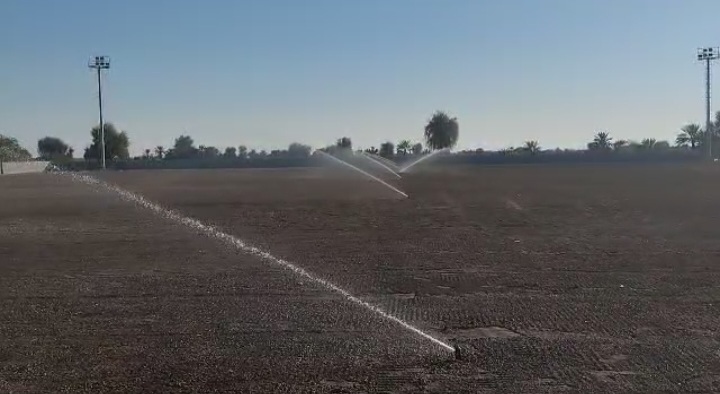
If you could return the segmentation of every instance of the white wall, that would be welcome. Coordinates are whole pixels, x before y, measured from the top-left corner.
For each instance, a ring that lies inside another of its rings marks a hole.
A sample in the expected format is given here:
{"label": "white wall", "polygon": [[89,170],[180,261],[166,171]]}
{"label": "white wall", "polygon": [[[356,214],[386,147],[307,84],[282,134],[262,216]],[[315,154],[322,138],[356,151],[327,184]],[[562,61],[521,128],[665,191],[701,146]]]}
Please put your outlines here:
{"label": "white wall", "polygon": [[11,174],[34,173],[39,173],[45,170],[49,163],[45,161],[28,161],[24,162],[2,162],[3,170],[4,174]]}

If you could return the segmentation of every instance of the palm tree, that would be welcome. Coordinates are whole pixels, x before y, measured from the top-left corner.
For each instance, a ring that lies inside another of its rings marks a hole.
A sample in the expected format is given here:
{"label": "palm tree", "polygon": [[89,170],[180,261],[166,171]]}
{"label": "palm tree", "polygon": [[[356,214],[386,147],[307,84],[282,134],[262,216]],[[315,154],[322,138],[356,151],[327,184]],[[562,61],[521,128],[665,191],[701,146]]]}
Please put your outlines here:
{"label": "palm tree", "polygon": [[612,146],[612,137],[610,137],[609,133],[605,132],[598,132],[594,137],[592,142],[587,145],[590,150],[595,150],[606,151],[610,150]]}
{"label": "palm tree", "polygon": [[162,159],[165,155],[165,151],[163,146],[157,146],[155,149],[155,154],[157,158]]}
{"label": "palm tree", "polygon": [[657,141],[656,139],[652,138],[646,138],[641,141],[640,146],[645,150],[651,150],[655,148]]}
{"label": "palm tree", "polygon": [[534,140],[530,140],[532,141],[526,141],[523,150],[533,155],[540,151],[540,147],[538,142]]}
{"label": "palm tree", "polygon": [[454,147],[457,143],[459,132],[459,126],[456,118],[451,118],[445,113],[441,111],[437,111],[433,115],[425,127],[424,133],[427,145],[431,150],[436,150]]}
{"label": "palm tree", "polygon": [[612,143],[613,150],[617,151],[627,146],[628,145],[628,141],[626,140],[618,140]]}
{"label": "palm tree", "polygon": [[678,134],[675,141],[677,146],[686,147],[689,145],[692,150],[700,146],[704,133],[700,126],[696,124],[688,124],[681,129],[681,133]]}
{"label": "palm tree", "polygon": [[398,154],[407,155],[412,146],[412,142],[408,140],[401,140],[398,144],[396,148]]}

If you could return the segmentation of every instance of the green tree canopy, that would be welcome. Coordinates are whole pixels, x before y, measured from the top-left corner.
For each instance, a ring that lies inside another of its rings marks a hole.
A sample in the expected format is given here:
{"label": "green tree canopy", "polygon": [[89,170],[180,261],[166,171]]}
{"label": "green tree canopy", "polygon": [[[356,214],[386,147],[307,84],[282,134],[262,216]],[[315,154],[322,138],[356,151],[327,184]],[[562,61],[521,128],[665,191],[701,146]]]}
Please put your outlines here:
{"label": "green tree canopy", "polygon": [[246,146],[242,145],[241,144],[238,148],[238,157],[243,158],[247,158],[248,154],[248,150]]}
{"label": "green tree canopy", "polygon": [[227,158],[236,158],[237,156],[237,148],[233,147],[227,147],[224,152],[223,156]]}
{"label": "green tree canopy", "polygon": [[199,157],[202,158],[208,159],[212,159],[220,157],[221,155],[220,151],[216,148],[217,147],[200,145],[198,148],[197,152]]}
{"label": "green tree canopy", "polygon": [[166,154],[166,159],[186,159],[193,158],[198,156],[198,148],[195,147],[194,141],[190,136],[186,135],[181,135],[175,139],[174,143],[173,148],[169,150]]}
{"label": "green tree canopy", "polygon": [[395,147],[393,143],[389,141],[386,142],[381,144],[380,147],[379,154],[381,157],[390,158],[394,157],[395,149]]}
{"label": "green tree canopy", "polygon": [[312,149],[310,146],[298,143],[291,143],[288,148],[287,152],[289,157],[296,158],[306,158],[310,156]]}
{"label": "green tree canopy", "polygon": [[660,151],[669,150],[671,147],[669,142],[664,140],[660,140],[662,141],[656,141],[656,142],[653,147],[653,150]]}
{"label": "green tree canopy", "polygon": [[609,151],[613,148],[612,142],[613,138],[609,134],[608,132],[599,132],[594,135],[593,140],[587,146],[588,150],[597,151]]}
{"label": "green tree canopy", "polygon": [[39,156],[40,157],[46,160],[71,157],[73,152],[71,148],[63,141],[59,138],[53,137],[44,137],[38,141],[37,148]]}
{"label": "green tree canopy", "polygon": [[165,157],[166,152],[164,148],[164,147],[159,145],[158,147],[157,145],[154,151],[157,158],[162,159]]}
{"label": "green tree canopy", "polygon": [[[130,143],[126,131],[119,132],[112,123],[104,123],[105,139],[105,148],[106,160],[111,161],[121,159],[127,159],[129,156],[129,147]],[[91,131],[92,141],[91,147],[86,148],[84,156],[85,160],[98,160],[100,156],[101,135],[99,126],[95,126]]]}
{"label": "green tree canopy", "polygon": [[689,146],[691,149],[695,149],[701,145],[704,136],[704,132],[698,124],[688,124],[681,128],[681,132],[677,136],[675,141],[677,146],[685,147]]}
{"label": "green tree canopy", "polygon": [[352,142],[350,138],[348,137],[343,137],[339,139],[338,139],[336,143],[336,147],[343,149],[352,149]]}
{"label": "green tree canopy", "polygon": [[623,139],[612,142],[613,150],[617,151],[621,150],[627,146],[628,146],[628,141],[626,140],[621,140]]}
{"label": "green tree canopy", "polygon": [[21,147],[17,139],[12,137],[7,136],[0,134],[0,160],[6,161],[17,160],[29,160],[32,156],[29,151]]}
{"label": "green tree canopy", "polygon": [[412,147],[412,142],[408,140],[404,139],[406,140],[401,140],[398,144],[396,148],[397,149],[397,153],[403,155],[407,155]]}
{"label": "green tree canopy", "polygon": [[454,147],[457,143],[459,135],[459,126],[456,118],[451,118],[445,113],[441,111],[437,111],[432,116],[425,127],[424,133],[427,146],[431,149],[435,150]]}
{"label": "green tree canopy", "polygon": [[650,150],[654,149],[657,143],[657,140],[653,138],[645,138],[640,142],[640,146],[642,150]]}
{"label": "green tree canopy", "polygon": [[423,149],[423,145],[421,143],[417,143],[412,146],[411,150],[413,155],[418,155],[422,154]]}
{"label": "green tree canopy", "polygon": [[530,141],[526,141],[524,145],[523,150],[524,151],[532,155],[533,155],[537,154],[540,150],[540,146],[538,142],[539,141],[532,140]]}

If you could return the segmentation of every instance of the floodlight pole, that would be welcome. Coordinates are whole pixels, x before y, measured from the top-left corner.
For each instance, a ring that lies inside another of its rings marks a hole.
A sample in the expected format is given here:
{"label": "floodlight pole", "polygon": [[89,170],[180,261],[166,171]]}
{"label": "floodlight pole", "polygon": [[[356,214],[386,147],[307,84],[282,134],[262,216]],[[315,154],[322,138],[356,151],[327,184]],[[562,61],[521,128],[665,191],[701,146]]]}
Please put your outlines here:
{"label": "floodlight pole", "polygon": [[109,57],[103,56],[96,56],[89,62],[89,67],[97,71],[98,94],[99,112],[99,124],[101,159],[101,165],[102,169],[106,169],[106,153],[105,134],[103,118],[102,95],[101,70],[104,69],[109,69],[110,65],[110,61]]}
{"label": "floodlight pole", "polygon": [[710,159],[712,159],[712,134],[711,127],[712,129],[711,120],[711,81],[710,83],[711,75],[711,61],[709,57],[706,60],[706,134],[707,154]]}
{"label": "floodlight pole", "polygon": [[97,68],[98,95],[99,113],[99,129],[101,141],[101,165],[104,170],[106,167],[106,156],[104,124],[103,120],[102,101],[102,92],[101,73],[101,69]]}
{"label": "floodlight pole", "polygon": [[713,47],[708,47],[706,48],[702,48],[698,50],[697,59],[700,61],[705,61],[706,65],[706,71],[705,75],[706,81],[706,125],[705,129],[706,139],[706,148],[708,159],[712,160],[713,157],[712,152],[712,139],[714,132],[711,117],[711,61],[720,58],[720,49]]}

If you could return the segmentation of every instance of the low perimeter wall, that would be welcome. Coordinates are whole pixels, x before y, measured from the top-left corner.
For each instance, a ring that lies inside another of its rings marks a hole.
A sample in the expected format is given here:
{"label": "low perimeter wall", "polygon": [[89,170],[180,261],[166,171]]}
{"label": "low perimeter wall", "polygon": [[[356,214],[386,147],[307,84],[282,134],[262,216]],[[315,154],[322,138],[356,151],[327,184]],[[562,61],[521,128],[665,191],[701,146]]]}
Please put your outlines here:
{"label": "low perimeter wall", "polygon": [[33,173],[39,173],[44,171],[48,167],[49,162],[43,161],[27,161],[25,162],[2,162],[2,173],[6,175],[14,174]]}

